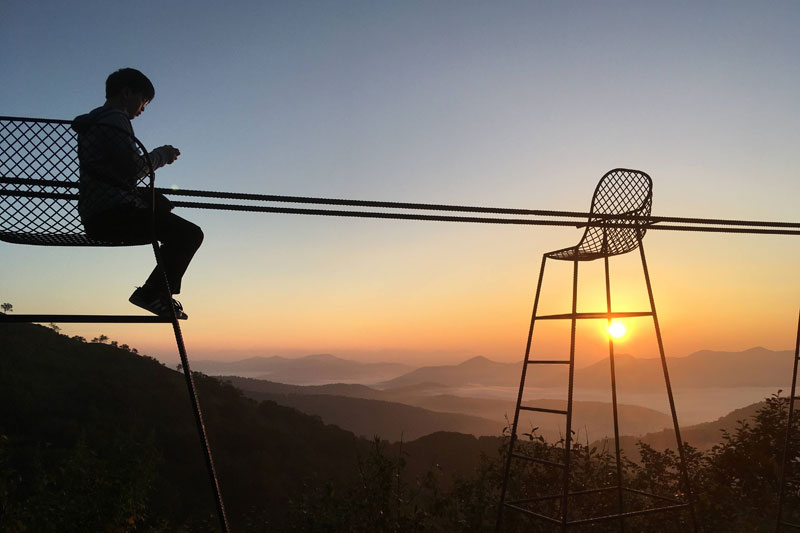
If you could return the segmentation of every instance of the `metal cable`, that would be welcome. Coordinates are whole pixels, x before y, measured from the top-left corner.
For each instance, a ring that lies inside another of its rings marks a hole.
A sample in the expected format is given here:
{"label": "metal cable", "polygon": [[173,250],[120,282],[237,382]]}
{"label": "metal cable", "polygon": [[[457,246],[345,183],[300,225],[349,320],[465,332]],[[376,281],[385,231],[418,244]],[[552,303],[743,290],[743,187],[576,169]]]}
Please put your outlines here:
{"label": "metal cable", "polygon": [[[646,225],[648,230],[688,231],[699,232],[775,235],[800,235],[800,223],[794,222],[659,216],[634,216],[622,214],[608,214],[567,211],[403,202],[395,202],[228,192],[162,188],[155,188],[157,192],[172,196],[243,200],[259,202],[277,202],[411,210],[420,210],[503,215],[532,216],[608,220],[613,222],[586,222],[546,219],[485,217],[312,208],[299,208],[189,201],[173,201],[176,207],[233,211],[392,219],[520,225],[585,227],[598,226],[621,228],[632,228]],[[76,189],[78,184],[63,181],[0,177],[0,184],[37,186],[48,190],[0,190],[0,196],[11,196],[66,200],[78,199],[76,192],[53,192],[54,189]],[[619,220],[629,220],[632,224],[620,224]]]}
{"label": "metal cable", "polygon": [[[632,228],[641,227],[641,224],[599,223],[594,224],[560,220],[482,217],[382,212],[328,209],[315,209],[217,203],[176,201],[172,203],[177,207],[233,211],[332,216],[430,221],[503,224],[516,225],[585,227],[591,225],[621,228]],[[761,222],[761,227],[736,227],[694,226],[647,224],[647,230],[691,231],[698,232],[776,235],[800,235],[800,229],[771,229],[771,223]],[[613,215],[614,220],[626,219],[625,215]],[[791,228],[800,228],[800,224],[778,223],[787,224]],[[648,221],[659,217],[650,217]],[[588,213],[582,215],[588,218]],[[725,221],[731,223],[739,221]]]}
{"label": "metal cable", "polygon": [[[583,212],[551,210],[538,210],[515,208],[504,208],[442,204],[376,201],[331,198],[275,195],[182,189],[155,188],[157,191],[167,195],[273,202],[278,202],[386,208],[502,214],[588,218],[597,218],[643,220],[649,223],[664,222],[765,227],[783,227],[800,229],[800,223],[790,222],[696,218],[656,216],[642,217],[625,217],[619,214],[609,215]],[[227,205],[225,204],[207,204],[211,205]]]}

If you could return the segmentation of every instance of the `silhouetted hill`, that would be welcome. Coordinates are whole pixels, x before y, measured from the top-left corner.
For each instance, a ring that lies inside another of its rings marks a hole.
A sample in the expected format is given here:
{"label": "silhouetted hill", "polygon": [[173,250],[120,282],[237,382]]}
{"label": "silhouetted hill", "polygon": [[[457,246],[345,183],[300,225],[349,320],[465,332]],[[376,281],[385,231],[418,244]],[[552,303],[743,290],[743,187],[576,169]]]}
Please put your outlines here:
{"label": "silhouetted hill", "polygon": [[[759,347],[737,352],[726,352],[706,350],[696,352],[686,357],[668,357],[667,362],[673,386],[678,388],[764,386],[788,387],[792,367],[793,351],[774,351]],[[519,383],[521,363],[498,363],[480,356],[459,364],[423,367],[393,379],[380,383],[379,387],[385,390],[434,382],[450,387],[477,386],[500,386],[513,387]],[[663,386],[664,381],[660,358],[640,358],[618,353],[615,360],[619,390],[644,391]],[[608,388],[609,372],[609,363],[607,358],[593,364],[575,370],[575,385],[584,388]],[[564,386],[565,368],[554,368],[550,366],[537,366],[534,371],[528,373],[526,380],[528,386],[549,387]]]}
{"label": "silhouetted hill", "polygon": [[[42,516],[30,520],[67,520],[81,509],[106,513],[127,502],[146,503],[149,515],[166,517],[178,524],[214,514],[213,500],[183,376],[148,357],[138,356],[106,344],[89,344],[67,338],[41,326],[3,323],[0,327],[0,441],[3,470],[0,480],[20,478],[19,482],[5,485],[5,501],[27,500],[31,512]],[[304,483],[352,477],[355,457],[369,445],[345,431],[272,402],[257,403],[244,397],[238,389],[198,374],[197,385],[221,485],[235,527],[250,509],[276,509],[276,525],[282,518],[287,499],[299,494]],[[40,525],[29,530],[57,530]],[[88,525],[73,530],[100,530]]]}
{"label": "silhouetted hill", "polygon": [[307,414],[319,416],[325,423],[335,425],[366,438],[378,437],[391,442],[403,440],[408,441],[439,431],[457,432],[476,435],[500,435],[504,426],[502,419],[490,420],[464,414],[437,412],[394,402],[320,394],[276,394],[245,391],[246,395],[257,400],[270,400],[282,405],[289,406]]}
{"label": "silhouetted hill", "polygon": [[477,438],[471,435],[449,432],[436,432],[410,442],[399,442],[391,444],[386,448],[387,455],[398,457],[414,457],[414,461],[408,465],[408,472],[411,478],[419,478],[429,471],[440,472],[460,472],[467,475],[478,466],[476,459],[482,455],[489,457],[497,456],[502,440],[499,436],[485,436]]}
{"label": "silhouetted hill", "polygon": [[519,382],[519,376],[521,367],[520,363],[501,363],[492,361],[480,355],[459,364],[453,365],[425,366],[403,375],[383,382],[377,385],[383,389],[391,389],[427,383],[438,383],[450,387],[473,385],[496,386],[508,386]]}
{"label": "silhouetted hill", "polygon": [[384,399],[384,392],[365,385],[340,383],[317,385],[297,385],[280,383],[268,380],[228,375],[215,376],[225,382],[229,382],[238,388],[246,391],[276,394],[319,394],[371,399]]}
{"label": "silhouetted hill", "polygon": [[[508,421],[513,419],[514,401],[466,397],[444,394],[432,394],[433,391],[447,389],[439,385],[431,384],[381,391],[358,385],[295,386],[239,377],[226,377],[231,383],[245,391],[246,395],[258,400],[270,399],[282,405],[292,406],[305,413],[320,416],[324,422],[333,424],[366,437],[377,435],[392,442],[401,438],[408,440],[437,431],[455,431],[476,435],[498,435]],[[614,433],[610,403],[586,401],[574,401],[574,429],[584,437],[597,438]],[[671,424],[671,418],[665,414],[645,407],[619,404],[619,420],[625,434],[638,435],[658,430]],[[558,440],[565,430],[563,417],[539,416],[536,422],[540,434],[551,440]],[[543,399],[525,403],[552,409],[566,409],[566,401]],[[520,428],[526,428],[530,417],[523,412],[520,424]]]}
{"label": "silhouetted hill", "polygon": [[[212,495],[183,376],[149,357],[136,355],[113,346],[71,339],[39,325],[0,323],[0,530],[6,530],[10,520],[29,531],[77,531],[126,530],[133,523],[152,531],[213,530],[216,522]],[[249,531],[249,524],[258,524],[258,530],[281,530],[290,509],[299,510],[309,490],[325,493],[325,487],[359,486],[360,466],[374,451],[374,443],[272,401],[257,402],[244,396],[239,389],[196,372],[196,382],[220,482],[233,530]],[[493,448],[480,438],[451,435],[451,439],[462,439],[462,445],[440,462],[464,471],[438,470],[445,480],[471,472],[480,461],[476,449]],[[441,447],[426,451],[426,444],[407,440],[402,458],[407,467],[404,477],[424,470]],[[366,391],[358,386],[345,389]]]}
{"label": "silhouetted hill", "polygon": [[[759,402],[733,411],[717,420],[690,426],[681,427],[681,436],[684,441],[702,451],[709,450],[713,446],[722,442],[722,431],[732,432],[737,426],[740,421],[747,421],[754,417],[758,410],[764,407],[765,402]],[[629,437],[620,438],[621,447],[625,449],[629,457],[634,458],[638,456],[636,452],[636,442],[641,441],[658,450],[671,449],[676,449],[675,434],[670,423],[670,428],[661,431],[648,433],[637,438]]]}
{"label": "silhouetted hill", "polygon": [[266,357],[255,357],[237,361],[222,361],[200,360],[191,362],[192,369],[211,375],[232,375],[270,380],[290,384],[320,384],[341,382],[356,383],[376,383],[407,372],[414,367],[397,363],[363,363],[339,358],[329,354],[319,354],[298,358],[286,358],[278,356]]}
{"label": "silhouetted hill", "polygon": [[[0,323],[0,531],[213,531],[216,523],[213,501],[182,375],[150,358],[104,344],[91,344],[68,338],[42,326]],[[414,440],[382,447],[294,410],[269,401],[259,403],[243,396],[239,389],[196,373],[198,390],[233,531],[332,530],[384,531],[398,529],[383,519],[389,512],[415,526],[402,529],[441,531],[489,529],[496,507],[501,459],[495,454],[501,439],[439,432]],[[730,476],[746,477],[755,466],[760,477],[774,472],[773,445],[781,431],[774,428],[768,440],[760,439],[761,427],[756,432],[759,448],[735,462],[714,463],[697,477],[707,483],[699,495],[728,490],[726,498],[736,497],[740,487],[730,488]],[[758,406],[751,406],[710,423],[684,428],[684,439],[697,446],[701,436],[715,434],[719,443],[719,428],[734,429],[737,420],[749,416]],[[722,515],[717,523],[729,524],[729,513],[764,491],[759,484],[742,500],[733,500],[720,512],[717,497],[704,510]],[[667,456],[653,456],[656,480],[669,480]],[[464,528],[464,511],[472,516],[469,523],[487,526]],[[752,438],[735,453],[750,452]],[[647,437],[658,448],[657,440],[670,431]],[[604,475],[600,464],[584,470]],[[371,394],[368,390],[346,387],[350,392]],[[356,518],[371,526],[352,527]],[[474,477],[453,484],[455,476]],[[440,493],[436,483],[453,489]],[[320,525],[339,524],[328,530]],[[491,457],[481,462],[482,452]],[[425,499],[414,499],[424,491]]]}
{"label": "silhouetted hill", "polygon": [[[668,358],[667,362],[671,380],[674,387],[682,388],[711,387],[773,386],[785,388],[789,386],[793,359],[793,351],[775,351],[759,347],[737,352],[729,352],[702,350],[680,358]],[[637,358],[625,355],[614,357],[618,376],[618,384],[621,390],[646,390],[658,386],[663,387],[663,375],[660,358]],[[595,387],[608,386],[608,358],[588,367],[576,371],[576,382],[585,387]]]}

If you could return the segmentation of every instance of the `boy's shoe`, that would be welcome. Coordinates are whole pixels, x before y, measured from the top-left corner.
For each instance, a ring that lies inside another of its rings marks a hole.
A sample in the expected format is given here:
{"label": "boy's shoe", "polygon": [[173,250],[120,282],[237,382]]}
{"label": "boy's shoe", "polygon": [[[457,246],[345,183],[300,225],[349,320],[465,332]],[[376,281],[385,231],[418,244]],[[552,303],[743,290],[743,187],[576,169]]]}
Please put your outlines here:
{"label": "boy's shoe", "polygon": [[183,310],[182,305],[176,300],[170,298],[168,299],[156,291],[151,290],[145,287],[138,287],[129,298],[129,302],[154,314],[166,318],[172,318],[172,313],[170,306],[173,308],[178,319],[184,320],[189,317]]}

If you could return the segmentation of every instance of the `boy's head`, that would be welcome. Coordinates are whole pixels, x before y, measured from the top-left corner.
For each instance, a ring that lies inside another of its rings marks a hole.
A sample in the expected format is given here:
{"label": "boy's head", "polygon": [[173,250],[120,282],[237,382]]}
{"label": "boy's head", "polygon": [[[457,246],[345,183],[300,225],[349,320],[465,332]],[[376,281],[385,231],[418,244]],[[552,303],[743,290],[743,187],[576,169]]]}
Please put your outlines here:
{"label": "boy's head", "polygon": [[150,80],[141,72],[132,68],[123,68],[112,73],[106,80],[106,97],[107,101],[112,100],[120,102],[126,110],[131,119],[136,117],[143,111],[145,106],[154,98],[154,88]]}
{"label": "boy's head", "polygon": [[141,72],[132,68],[123,68],[112,73],[106,80],[106,99],[118,96],[126,87],[135,93],[140,93],[147,101],[151,101],[154,97],[154,88],[150,80]]}

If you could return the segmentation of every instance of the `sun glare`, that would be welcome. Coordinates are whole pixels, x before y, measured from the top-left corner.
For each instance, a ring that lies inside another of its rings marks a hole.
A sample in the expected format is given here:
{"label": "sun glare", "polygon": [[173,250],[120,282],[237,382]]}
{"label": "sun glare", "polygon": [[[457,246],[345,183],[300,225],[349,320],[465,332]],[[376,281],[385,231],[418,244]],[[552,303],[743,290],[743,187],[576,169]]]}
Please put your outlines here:
{"label": "sun glare", "polygon": [[608,331],[609,335],[613,338],[620,338],[624,336],[626,332],[626,328],[624,324],[620,322],[614,321],[608,326]]}

